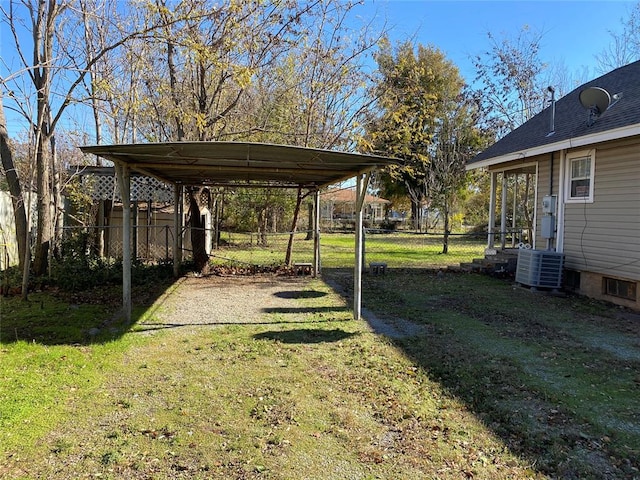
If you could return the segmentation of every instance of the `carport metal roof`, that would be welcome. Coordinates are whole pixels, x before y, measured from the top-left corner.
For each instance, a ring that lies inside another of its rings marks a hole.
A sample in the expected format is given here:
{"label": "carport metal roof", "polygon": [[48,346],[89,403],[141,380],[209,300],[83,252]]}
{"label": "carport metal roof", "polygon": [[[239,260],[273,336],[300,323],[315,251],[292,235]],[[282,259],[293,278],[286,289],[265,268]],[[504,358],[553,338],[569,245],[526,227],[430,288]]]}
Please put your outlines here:
{"label": "carport metal roof", "polygon": [[[175,142],[169,143],[130,144],[85,146],[80,149],[85,153],[94,154],[114,162],[123,201],[123,311],[127,320],[131,320],[131,265],[130,242],[130,172],[135,171],[175,185],[175,199],[178,204],[178,187],[195,185],[222,186],[305,188],[316,191],[321,188],[356,176],[356,211],[354,289],[354,317],[359,320],[361,313],[361,278],[363,266],[363,254],[362,209],[371,171],[377,167],[393,164],[398,161],[387,157],[281,145],[233,142]],[[319,266],[319,242],[315,241],[314,265]],[[178,258],[177,235],[174,239],[174,258]],[[316,218],[319,214],[319,200],[316,194]],[[177,209],[175,209],[176,232],[178,230]],[[316,220],[316,240],[320,228]],[[176,272],[179,259],[174,266]]]}
{"label": "carport metal roof", "polygon": [[177,185],[242,186],[300,187],[313,189],[320,188],[348,179],[377,167],[394,163],[394,159],[378,156],[282,145],[233,142],[176,142],[162,143],[81,146],[83,152],[93,154],[126,166],[132,170]]}

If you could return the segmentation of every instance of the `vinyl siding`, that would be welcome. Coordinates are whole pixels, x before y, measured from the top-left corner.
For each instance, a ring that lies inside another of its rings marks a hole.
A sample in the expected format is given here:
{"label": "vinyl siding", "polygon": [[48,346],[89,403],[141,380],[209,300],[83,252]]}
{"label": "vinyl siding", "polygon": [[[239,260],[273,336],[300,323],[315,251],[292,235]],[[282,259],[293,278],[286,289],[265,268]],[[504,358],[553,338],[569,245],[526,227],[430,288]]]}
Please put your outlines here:
{"label": "vinyl siding", "polygon": [[567,268],[596,273],[633,280],[640,280],[640,145],[634,145],[627,142],[607,144],[606,148],[595,148],[594,199],[593,203],[571,203],[565,205],[564,232],[564,252],[566,256],[565,264]]}
{"label": "vinyl siding", "polygon": [[[537,199],[536,200],[536,232],[535,249],[547,249],[547,239],[541,237],[540,233],[543,214],[542,209],[542,200],[545,195],[558,195],[559,189],[558,181],[560,166],[560,155],[555,152],[553,160],[553,184],[550,190],[550,185],[549,178],[552,173],[551,162],[551,154],[538,157]],[[560,198],[557,199],[556,209],[560,208]]]}

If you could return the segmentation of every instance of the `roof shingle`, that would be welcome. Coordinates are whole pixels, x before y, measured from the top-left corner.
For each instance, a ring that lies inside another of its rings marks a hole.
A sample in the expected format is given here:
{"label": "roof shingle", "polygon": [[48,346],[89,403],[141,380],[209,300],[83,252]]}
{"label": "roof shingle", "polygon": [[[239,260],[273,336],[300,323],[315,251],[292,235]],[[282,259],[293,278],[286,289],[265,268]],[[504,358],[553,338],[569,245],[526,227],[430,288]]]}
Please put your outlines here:
{"label": "roof shingle", "polygon": [[[538,147],[609,131],[633,125],[640,124],[640,60],[612,71],[580,86],[556,102],[555,125],[555,132],[549,136],[551,111],[550,106],[511,132],[468,162],[470,169],[476,163]],[[611,106],[589,126],[589,114],[579,101],[580,92],[589,87],[602,87],[612,96]],[[617,94],[617,100],[613,98]]]}

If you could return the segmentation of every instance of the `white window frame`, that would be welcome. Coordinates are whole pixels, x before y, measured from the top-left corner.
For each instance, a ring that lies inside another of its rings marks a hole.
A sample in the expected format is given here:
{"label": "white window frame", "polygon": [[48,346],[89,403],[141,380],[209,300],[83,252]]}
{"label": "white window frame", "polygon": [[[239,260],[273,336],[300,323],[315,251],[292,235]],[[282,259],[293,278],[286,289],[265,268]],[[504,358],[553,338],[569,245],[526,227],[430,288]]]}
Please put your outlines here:
{"label": "white window frame", "polygon": [[[594,190],[595,158],[595,149],[587,150],[572,152],[566,154],[566,164],[565,203],[593,203],[594,199]],[[580,160],[588,158],[590,162],[589,177],[584,177],[572,178],[573,171],[572,167],[574,162]],[[571,186],[573,180],[589,179],[589,190],[587,195],[583,196],[571,196]]]}

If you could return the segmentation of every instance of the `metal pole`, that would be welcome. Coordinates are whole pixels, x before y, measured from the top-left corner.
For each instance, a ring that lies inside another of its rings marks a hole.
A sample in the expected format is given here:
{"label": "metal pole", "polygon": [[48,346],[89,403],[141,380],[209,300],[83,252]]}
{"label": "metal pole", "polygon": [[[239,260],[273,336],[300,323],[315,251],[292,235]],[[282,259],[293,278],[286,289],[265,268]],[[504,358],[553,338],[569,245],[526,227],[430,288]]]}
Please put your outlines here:
{"label": "metal pole", "polygon": [[354,278],[354,298],[353,311],[354,319],[358,320],[361,318],[362,274],[362,208],[357,208],[362,189],[362,175],[358,173],[356,180],[356,208],[355,215],[356,219],[355,232],[355,255]]}
{"label": "metal pole", "polygon": [[123,314],[126,322],[130,322],[132,317],[131,286],[131,218],[130,191],[130,171],[128,166],[124,165],[115,164],[116,171],[122,199],[123,211],[123,232],[122,236],[123,246],[123,257],[122,261],[123,269]]}
{"label": "metal pole", "polygon": [[180,272],[180,265],[181,261],[180,248],[181,218],[181,185],[176,184],[174,187],[174,225],[173,248],[173,275],[177,278]]}
{"label": "metal pole", "polygon": [[313,271],[315,276],[319,275],[321,272],[320,242],[320,194],[318,190],[314,194],[314,210],[313,219],[314,241],[314,267]]}
{"label": "metal pole", "polygon": [[354,286],[354,318],[358,321],[361,317],[362,288],[363,252],[363,210],[365,195],[371,175],[369,171],[366,175],[358,174],[356,178],[356,207],[355,246]]}

